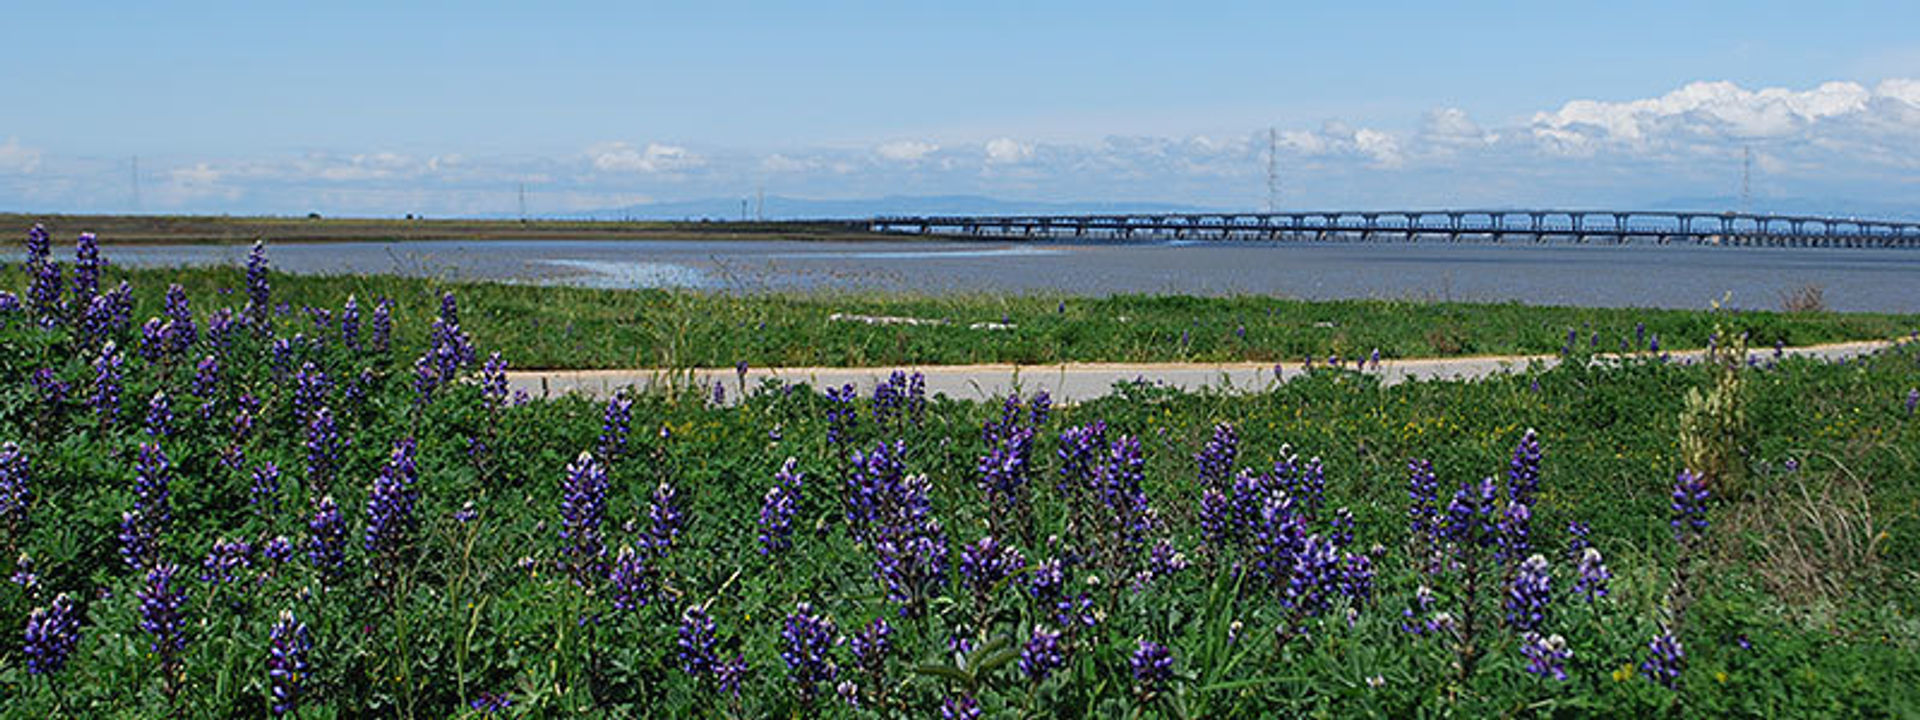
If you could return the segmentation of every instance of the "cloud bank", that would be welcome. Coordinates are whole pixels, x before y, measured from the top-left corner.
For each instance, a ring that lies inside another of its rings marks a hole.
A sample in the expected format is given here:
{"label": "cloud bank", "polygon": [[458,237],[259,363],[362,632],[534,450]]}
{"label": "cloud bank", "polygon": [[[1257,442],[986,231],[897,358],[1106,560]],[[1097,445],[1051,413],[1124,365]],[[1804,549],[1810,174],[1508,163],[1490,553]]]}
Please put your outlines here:
{"label": "cloud bank", "polygon": [[[1283,204],[1290,207],[1361,207],[1471,205],[1643,205],[1674,198],[1726,198],[1737,192],[1743,163],[1751,152],[1758,201],[1844,196],[1891,207],[1920,207],[1920,79],[1888,79],[1877,83],[1831,82],[1810,88],[1744,88],[1729,82],[1695,82],[1655,97],[1619,100],[1574,99],[1510,122],[1486,124],[1459,107],[1439,107],[1400,122],[1329,120],[1316,127],[1274,128],[1230,136],[1113,136],[1090,142],[1048,142],[996,133],[976,140],[897,136],[862,147],[788,147],[756,152],[642,138],[613,138],[565,156],[428,155],[389,148],[270,157],[142,157],[141,211],[366,214],[507,214],[516,210],[519,186],[527,185],[534,213],[565,214],[654,200],[749,196],[757,191],[814,198],[973,194],[1033,201],[1152,201],[1249,210],[1265,205],[1269,150],[1273,150]],[[118,211],[132,209],[127,166],[122,162],[41,152],[29,140],[0,135],[0,209],[39,211]]]}

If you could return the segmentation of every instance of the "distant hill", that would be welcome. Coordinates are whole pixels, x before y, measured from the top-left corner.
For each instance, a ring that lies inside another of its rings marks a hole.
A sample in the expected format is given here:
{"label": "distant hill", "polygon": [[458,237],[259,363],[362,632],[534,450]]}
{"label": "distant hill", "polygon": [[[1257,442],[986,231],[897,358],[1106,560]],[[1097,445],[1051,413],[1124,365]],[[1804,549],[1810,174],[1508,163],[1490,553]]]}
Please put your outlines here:
{"label": "distant hill", "polygon": [[[770,220],[861,218],[885,215],[969,215],[1173,212],[1209,212],[1223,209],[1173,203],[1135,202],[1048,202],[1003,200],[978,196],[948,195],[944,196],[890,196],[878,198],[826,200],[768,196],[764,200],[764,217]],[[659,220],[710,219],[733,220],[742,218],[741,198],[709,198],[689,201],[652,203],[558,215],[553,217],[611,220],[630,219]],[[754,212],[753,201],[749,200],[747,210],[749,216]]]}

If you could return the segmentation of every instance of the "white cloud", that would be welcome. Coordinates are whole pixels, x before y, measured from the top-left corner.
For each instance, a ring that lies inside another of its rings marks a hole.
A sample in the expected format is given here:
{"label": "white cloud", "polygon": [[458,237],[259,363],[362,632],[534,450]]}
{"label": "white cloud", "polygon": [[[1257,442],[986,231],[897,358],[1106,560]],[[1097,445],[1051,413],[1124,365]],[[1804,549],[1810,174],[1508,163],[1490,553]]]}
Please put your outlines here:
{"label": "white cloud", "polygon": [[0,172],[6,172],[24,174],[31,174],[38,169],[42,154],[37,150],[21,146],[17,138],[10,137],[6,142],[0,145]]}
{"label": "white cloud", "polygon": [[644,149],[638,149],[625,142],[615,142],[601,145],[588,150],[595,170],[613,172],[668,173],[678,172],[700,167],[705,164],[704,159],[683,147],[649,142]]}
{"label": "white cloud", "polygon": [[1556,111],[1535,113],[1530,124],[1536,136],[1565,142],[1578,135],[1575,145],[1593,141],[1633,144],[1655,144],[1681,138],[1763,139],[1795,135],[1823,122],[1863,115],[1872,110],[1874,99],[1887,98],[1912,106],[1920,90],[1912,81],[1883,81],[1876,92],[1852,82],[1829,82],[1804,92],[1778,87],[1749,91],[1727,81],[1691,83],[1659,97],[1617,102],[1581,99],[1568,102]]}
{"label": "white cloud", "polygon": [[990,163],[1009,164],[1022,162],[1032,159],[1034,152],[1033,146],[1005,137],[988,141],[985,145],[986,160]]}
{"label": "white cloud", "polygon": [[884,143],[875,148],[875,153],[884,159],[900,162],[916,162],[935,152],[939,149],[939,145],[925,142],[908,140],[900,140]]}

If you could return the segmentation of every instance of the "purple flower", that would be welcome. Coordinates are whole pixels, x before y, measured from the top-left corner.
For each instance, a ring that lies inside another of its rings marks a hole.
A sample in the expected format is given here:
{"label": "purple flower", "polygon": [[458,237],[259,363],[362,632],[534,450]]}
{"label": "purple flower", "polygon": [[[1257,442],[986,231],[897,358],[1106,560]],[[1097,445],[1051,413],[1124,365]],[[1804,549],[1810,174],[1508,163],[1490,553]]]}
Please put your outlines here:
{"label": "purple flower", "polygon": [[325,405],[333,383],[313,362],[305,362],[293,377],[293,393],[291,405],[294,419],[307,419],[312,412]]}
{"label": "purple flower", "polygon": [[305,441],[307,490],[311,496],[326,494],[352,440],[337,431],[333,413],[329,408],[321,407],[314,411],[307,425],[307,436]]}
{"label": "purple flower", "polygon": [[983,712],[973,695],[963,694],[945,697],[942,701],[940,710],[942,720],[978,720],[983,717]]}
{"label": "purple flower", "polygon": [[858,416],[854,405],[858,398],[857,392],[852,384],[847,384],[840,388],[829,388],[825,394],[829,406],[826,414],[828,444],[834,446],[841,446],[852,441],[852,435],[858,423]]}
{"label": "purple flower", "polygon": [[271,291],[269,276],[269,266],[263,240],[257,240],[253,246],[247,261],[246,282],[248,300],[243,312],[247,322],[257,334],[263,337],[270,333]]}
{"label": "purple flower", "polygon": [[650,522],[649,531],[649,544],[658,555],[664,556],[673,546],[686,523],[686,518],[677,491],[668,481],[663,480],[652,493],[648,513]]}
{"label": "purple flower", "polygon": [[29,229],[26,241],[27,258],[26,264],[31,267],[37,266],[48,262],[51,252],[51,237],[42,224],[37,223]]}
{"label": "purple flower", "polygon": [[1706,515],[1706,506],[1711,494],[1703,477],[1689,470],[1683,470],[1678,473],[1672,490],[1671,517],[1670,524],[1677,542],[1685,546],[1690,546],[1702,536],[1709,525]]}
{"label": "purple flower", "polygon": [[93,365],[95,372],[93,390],[90,403],[103,425],[110,426],[117,420],[119,413],[122,376],[121,371],[123,360],[112,341],[108,341],[101,349],[101,353]]}
{"label": "purple flower", "polygon": [[65,593],[59,593],[48,607],[32,609],[28,617],[22,651],[26,655],[28,672],[34,675],[54,674],[62,670],[79,640],[79,618],[71,597]]}
{"label": "purple flower", "polygon": [[15,442],[0,443],[0,528],[4,528],[12,545],[18,545],[29,518],[29,509],[32,496],[32,481],[30,460]]}
{"label": "purple flower", "polygon": [[743,655],[737,653],[732,660],[719,663],[715,667],[716,687],[718,691],[735,697],[739,696],[740,684],[747,672],[748,667]]}
{"label": "purple flower", "polygon": [[324,583],[331,584],[339,579],[344,567],[347,526],[332,496],[328,495],[321,498],[316,505],[314,513],[308,523],[309,535],[307,555]]}
{"label": "purple flower", "polygon": [[1528,631],[1522,635],[1520,650],[1522,655],[1528,659],[1527,672],[1561,681],[1566,681],[1565,663],[1572,655],[1563,637],[1557,634],[1545,637],[1536,632]]}
{"label": "purple flower", "polygon": [[164,360],[168,360],[167,349],[167,326],[160,318],[154,317],[145,322],[141,328],[138,350],[139,356],[150,364],[159,364]]}
{"label": "purple flower", "polygon": [[147,520],[136,510],[123,511],[116,537],[123,562],[131,569],[138,570],[151,566],[157,553],[158,533],[152,522]]}
{"label": "purple flower", "polygon": [[781,657],[787,666],[789,679],[794,685],[796,694],[803,705],[810,704],[817,695],[819,684],[833,682],[838,676],[838,668],[832,656],[832,650],[840,641],[837,628],[831,617],[815,614],[811,604],[803,601],[787,617],[781,634],[782,642]]}
{"label": "purple flower", "polygon": [[392,302],[385,298],[380,298],[376,303],[370,323],[371,343],[374,352],[383,355],[387,354],[391,350],[392,313]]}
{"label": "purple flower", "polygon": [[1017,548],[999,544],[992,535],[988,535],[969,545],[963,546],[959,567],[961,576],[977,597],[984,601],[999,584],[1025,568],[1026,561]]}
{"label": "purple flower", "polygon": [[173,434],[172,426],[174,417],[171,408],[171,403],[163,390],[155,392],[148,404],[145,429],[148,435],[157,440],[163,439]]}
{"label": "purple flower", "polygon": [[1920,406],[1920,388],[1914,388],[1909,390],[1905,403],[1905,410],[1910,418],[1915,414],[1916,406]]}
{"label": "purple flower", "polygon": [[260,554],[276,565],[289,563],[293,560],[295,551],[292,541],[282,535],[271,538],[262,544]]}
{"label": "purple flower", "polygon": [[170,499],[171,461],[157,444],[142,443],[139,448],[134,489],[135,497],[134,510],[150,522],[156,531],[164,529],[172,520]]}
{"label": "purple flower", "polygon": [[252,567],[253,547],[244,541],[231,541],[224,538],[216,541],[213,547],[203,561],[203,569],[199,579],[203,582],[217,585],[231,583],[238,579],[236,571]]}
{"label": "purple flower", "polygon": [[1535,505],[1534,496],[1538,489],[1542,454],[1537,432],[1529,427],[1514,449],[1507,472],[1509,497],[1510,501],[1530,506]]}
{"label": "purple flower", "polygon": [[609,401],[603,413],[603,425],[598,441],[597,454],[611,464],[625,454],[630,430],[631,413],[633,401],[625,392],[617,392]]}
{"label": "purple flower", "polygon": [[171,678],[177,671],[178,656],[187,644],[186,630],[187,624],[183,610],[188,596],[185,586],[176,582],[178,566],[163,563],[146,571],[145,583],[137,592],[140,608],[140,628],[151,636],[150,650],[158,657],[162,675]]}
{"label": "purple flower", "polygon": [[1531,513],[1527,505],[1515,501],[1509,503],[1501,514],[1496,524],[1496,560],[1504,565],[1509,565],[1516,562],[1531,551],[1530,536]]}
{"label": "purple flower", "polygon": [[255,468],[251,474],[252,484],[250,490],[250,504],[262,512],[270,515],[279,512],[279,500],[278,496],[280,471],[275,463],[268,461]]}
{"label": "purple flower", "polygon": [[567,469],[561,485],[560,524],[559,533],[563,563],[577,586],[589,587],[597,574],[605,549],[601,528],[604,521],[608,480],[605,468],[589,453],[583,452]]}
{"label": "purple flower", "polygon": [[687,674],[699,680],[713,672],[717,661],[714,651],[717,639],[715,623],[702,605],[691,605],[683,612],[678,630],[677,646],[680,666]]}
{"label": "purple flower", "polygon": [[400,557],[411,541],[417,522],[415,515],[418,493],[414,486],[417,476],[414,439],[408,436],[396,442],[387,463],[372,484],[367,505],[367,520],[363,543],[376,567],[386,572],[396,571]]}
{"label": "purple flower", "polygon": [[44,367],[35,371],[32,378],[40,403],[50,412],[59,413],[71,389],[69,384],[59,379],[54,369]]}
{"label": "purple flower", "polygon": [[355,295],[350,294],[343,307],[340,316],[339,329],[343,345],[350,350],[358,352],[361,348],[360,343],[360,308]]}
{"label": "purple flower", "polygon": [[282,610],[270,631],[267,663],[269,680],[273,702],[272,709],[275,715],[283,715],[297,710],[309,669],[308,655],[312,647],[312,641],[306,624],[297,620],[291,610]]}
{"label": "purple flower", "polygon": [[1237,433],[1232,425],[1225,423],[1215,425],[1211,438],[1194,457],[1198,470],[1198,478],[1202,488],[1224,489],[1232,474],[1233,465],[1237,456],[1239,441]]}
{"label": "purple flower", "polygon": [[1496,538],[1488,521],[1493,512],[1497,496],[1497,486],[1490,476],[1477,484],[1463,483],[1447,506],[1442,522],[1442,534],[1449,541],[1463,545],[1491,543]]}
{"label": "purple flower", "polygon": [[1023,646],[1020,654],[1019,665],[1021,672],[1034,682],[1042,682],[1055,671],[1064,667],[1067,661],[1066,655],[1061,646],[1061,633],[1036,625],[1033,629],[1030,638]]}
{"label": "purple flower", "polygon": [[1134,691],[1140,702],[1145,703],[1158,695],[1172,678],[1173,659],[1170,650],[1165,646],[1143,638],[1138,640],[1138,647],[1129,657],[1134,683]]}
{"label": "purple flower", "polygon": [[1599,550],[1592,547],[1585,547],[1579,557],[1577,567],[1577,576],[1573,590],[1574,594],[1585,596],[1590,603],[1608,594],[1608,584],[1612,576],[1603,559]]}
{"label": "purple flower", "polygon": [[995,510],[1011,510],[1019,505],[1020,493],[1029,480],[1029,464],[1034,436],[1032,428],[1021,427],[999,436],[989,445],[987,454],[979,459],[980,485]]}
{"label": "purple flower", "polygon": [[775,485],[765,494],[759,516],[759,532],[758,537],[761,555],[773,555],[790,548],[794,517],[802,501],[801,492],[804,475],[796,470],[797,460],[789,456],[775,476]]}
{"label": "purple flower", "polygon": [[1508,626],[1523,631],[1533,631],[1539,629],[1543,621],[1552,597],[1549,567],[1545,557],[1535,553],[1521,563],[1508,589],[1504,603]]}
{"label": "purple flower", "polygon": [[62,301],[62,271],[57,262],[47,261],[33,266],[34,277],[28,289],[27,302],[37,322],[43,327],[55,327],[60,323],[65,313],[65,307]]}
{"label": "purple flower", "polygon": [[876,617],[849,639],[849,645],[856,662],[862,673],[877,683],[884,673],[886,663],[893,647],[892,638],[895,632],[891,625],[882,617]]}
{"label": "purple flower", "polygon": [[636,552],[632,545],[624,545],[618,552],[613,560],[609,576],[609,583],[611,587],[611,603],[616,610],[630,611],[645,607],[651,600],[653,577],[647,554]]}
{"label": "purple flower", "polygon": [[468,705],[473,710],[484,715],[491,715],[503,712],[511,708],[513,704],[510,698],[506,694],[491,692],[481,692],[469,701]]}
{"label": "purple flower", "polygon": [[164,315],[168,318],[165,346],[170,355],[177,355],[186,351],[199,340],[199,333],[184,290],[179,284],[171,284],[165,295]]}
{"label": "purple flower", "polygon": [[208,346],[218,354],[224,355],[230,348],[236,323],[236,316],[232,308],[223,308],[210,315],[205,339]]}
{"label": "purple flower", "polygon": [[79,235],[76,245],[76,251],[73,295],[77,302],[85,302],[99,294],[99,279],[107,264],[106,260],[100,254],[97,239],[94,233],[84,232]]}
{"label": "purple flower", "polygon": [[500,352],[492,352],[483,366],[481,377],[481,392],[486,406],[491,410],[497,410],[505,406],[508,397],[507,364]]}
{"label": "purple flower", "polygon": [[1661,632],[1648,644],[1649,654],[1639,666],[1645,672],[1650,680],[1670,688],[1675,688],[1679,677],[1684,667],[1686,658],[1682,642],[1668,629],[1663,627]]}

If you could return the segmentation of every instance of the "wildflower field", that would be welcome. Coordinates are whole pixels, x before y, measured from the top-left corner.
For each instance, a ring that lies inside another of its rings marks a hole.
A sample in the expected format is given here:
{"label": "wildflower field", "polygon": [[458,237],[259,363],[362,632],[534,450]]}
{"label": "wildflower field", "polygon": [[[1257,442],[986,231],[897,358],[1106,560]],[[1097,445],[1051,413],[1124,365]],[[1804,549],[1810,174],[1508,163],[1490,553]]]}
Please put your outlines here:
{"label": "wildflower field", "polygon": [[[227,288],[173,286],[162,272],[111,272],[90,235],[67,261],[37,231],[0,286],[0,676],[0,701],[9,716],[281,716],[1164,717],[1602,715],[1887,716],[1920,713],[1920,418],[1920,344],[1841,362],[1773,358],[1767,339],[1735,336],[1743,318],[1713,313],[1691,343],[1715,348],[1703,364],[1666,363],[1657,352],[1476,381],[1393,385],[1332,366],[1259,394],[1185,393],[1134,383],[1092,403],[1055,407],[1043,394],[981,404],[927,396],[905,371],[874,391],[745,383],[595,400],[515,396],[504,379],[514,355],[474,343],[458,292],[413,315],[375,294],[280,301],[264,246]],[[1623,326],[1602,341],[1566,345],[1576,357],[1619,340],[1645,352],[1652,343]]]}

